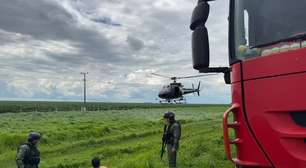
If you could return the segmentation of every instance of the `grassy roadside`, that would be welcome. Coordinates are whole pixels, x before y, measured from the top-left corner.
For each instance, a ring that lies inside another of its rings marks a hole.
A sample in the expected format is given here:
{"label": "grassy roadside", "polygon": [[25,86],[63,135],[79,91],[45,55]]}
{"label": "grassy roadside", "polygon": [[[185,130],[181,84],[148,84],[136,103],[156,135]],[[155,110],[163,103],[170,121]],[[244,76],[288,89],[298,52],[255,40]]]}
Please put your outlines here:
{"label": "grassy roadside", "polygon": [[[42,112],[24,113],[8,113],[0,115],[0,159],[1,167],[12,168],[16,166],[14,160],[18,144],[22,143],[26,137],[27,132],[35,130],[43,133],[43,140],[40,146],[42,153],[42,157],[41,168],[84,168],[89,167],[91,157],[95,156],[99,156],[108,167],[115,168],[161,168],[166,167],[166,158],[162,162],[159,157],[160,145],[162,126],[161,117],[166,108],[135,108],[137,109],[117,110],[110,110],[91,112],[74,112],[76,111],[44,113]],[[230,162],[226,161],[223,149],[221,122],[222,113],[228,106],[174,106],[166,109],[176,112],[178,120],[182,122],[183,134],[179,156],[179,165],[183,168],[190,168],[209,167],[214,164],[217,167],[228,168],[233,167]]]}

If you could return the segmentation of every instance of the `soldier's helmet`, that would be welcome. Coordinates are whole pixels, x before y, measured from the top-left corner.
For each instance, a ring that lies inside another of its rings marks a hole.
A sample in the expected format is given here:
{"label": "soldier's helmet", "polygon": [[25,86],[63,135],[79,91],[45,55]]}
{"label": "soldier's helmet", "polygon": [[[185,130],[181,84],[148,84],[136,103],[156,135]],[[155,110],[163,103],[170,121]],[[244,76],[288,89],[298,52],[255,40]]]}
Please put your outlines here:
{"label": "soldier's helmet", "polygon": [[167,119],[172,119],[172,121],[175,117],[175,114],[172,112],[169,111],[164,113],[164,118]]}
{"label": "soldier's helmet", "polygon": [[92,166],[95,168],[101,167],[100,166],[100,159],[96,157],[95,156],[92,160]]}
{"label": "soldier's helmet", "polygon": [[28,137],[28,141],[31,142],[33,142],[35,140],[40,140],[41,139],[41,135],[39,133],[35,132],[30,132],[32,133],[29,133]]}

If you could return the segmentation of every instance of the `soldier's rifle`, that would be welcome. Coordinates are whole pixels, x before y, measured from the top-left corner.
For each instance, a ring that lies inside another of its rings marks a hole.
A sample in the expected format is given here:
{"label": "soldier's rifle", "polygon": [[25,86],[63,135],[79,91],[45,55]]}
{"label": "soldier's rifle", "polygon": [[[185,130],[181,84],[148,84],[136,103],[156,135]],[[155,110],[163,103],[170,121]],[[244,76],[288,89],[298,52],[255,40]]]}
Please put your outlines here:
{"label": "soldier's rifle", "polygon": [[167,125],[164,125],[164,129],[163,133],[162,144],[160,155],[162,161],[162,159],[165,151],[166,141],[166,136],[165,136],[167,128]]}

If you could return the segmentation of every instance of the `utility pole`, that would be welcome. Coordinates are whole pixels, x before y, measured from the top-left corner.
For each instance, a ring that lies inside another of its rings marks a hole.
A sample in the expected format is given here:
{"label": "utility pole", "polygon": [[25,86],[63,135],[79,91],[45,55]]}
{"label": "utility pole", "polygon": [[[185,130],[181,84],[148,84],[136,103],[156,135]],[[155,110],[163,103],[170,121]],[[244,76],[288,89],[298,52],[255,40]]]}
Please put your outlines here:
{"label": "utility pole", "polygon": [[86,111],[86,75],[89,73],[87,72],[81,72],[81,75],[83,75],[84,89],[84,100],[83,104],[82,111]]}

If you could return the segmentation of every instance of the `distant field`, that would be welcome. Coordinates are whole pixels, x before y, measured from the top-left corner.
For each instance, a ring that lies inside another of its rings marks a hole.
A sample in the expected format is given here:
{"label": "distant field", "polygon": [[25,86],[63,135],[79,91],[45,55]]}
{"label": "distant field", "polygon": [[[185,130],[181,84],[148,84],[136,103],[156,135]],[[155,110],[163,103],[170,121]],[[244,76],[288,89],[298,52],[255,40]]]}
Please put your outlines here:
{"label": "distant field", "polygon": [[[29,131],[37,131],[43,134],[42,142],[40,146],[42,157],[41,168],[90,168],[90,159],[94,156],[102,157],[102,162],[110,168],[162,168],[166,167],[166,156],[163,162],[159,159],[160,143],[163,126],[161,121],[161,117],[164,111],[169,110],[175,111],[178,119],[182,124],[183,130],[178,164],[180,168],[209,168],[214,165],[217,168],[233,168],[230,162],[226,161],[223,147],[221,123],[222,113],[227,107],[226,105],[193,105],[165,106],[149,104],[103,104],[110,108],[104,109],[100,108],[100,111],[88,112],[73,111],[59,112],[20,112],[12,110],[13,113],[5,113],[10,110],[1,110],[0,119],[0,168],[15,168],[15,158],[17,146],[25,140],[26,136]],[[21,104],[11,102],[15,106],[25,106],[25,104]],[[7,103],[1,103],[0,108],[1,106]],[[10,107],[7,104],[5,108]]]}
{"label": "distant field", "polygon": [[[32,112],[36,111],[39,112],[48,112],[69,111],[81,111],[83,104],[82,102],[55,102],[35,101],[0,101],[0,113],[7,113]],[[144,109],[159,108],[180,107],[180,106],[185,107],[192,107],[201,106],[203,105],[189,104],[168,104],[134,103],[110,103],[92,102],[88,102],[86,105],[88,111],[122,110],[135,109],[139,108]]]}

